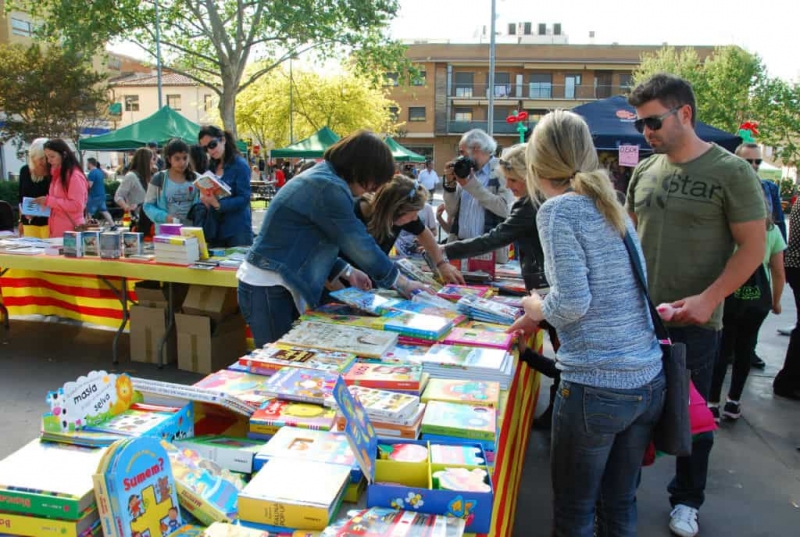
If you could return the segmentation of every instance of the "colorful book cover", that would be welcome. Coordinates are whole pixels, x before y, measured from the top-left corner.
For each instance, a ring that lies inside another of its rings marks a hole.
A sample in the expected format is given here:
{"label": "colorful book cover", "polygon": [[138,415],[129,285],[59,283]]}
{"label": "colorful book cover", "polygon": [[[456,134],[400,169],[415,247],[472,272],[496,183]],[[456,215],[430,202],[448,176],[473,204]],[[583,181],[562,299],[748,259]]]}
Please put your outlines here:
{"label": "colorful book cover", "polygon": [[386,363],[410,364],[420,364],[422,358],[427,352],[427,347],[418,345],[398,343],[395,347],[382,356],[379,361]]}
{"label": "colorful book cover", "polygon": [[470,328],[456,327],[444,338],[443,343],[453,345],[458,345],[501,349],[506,351],[510,349],[513,341],[513,334],[484,331]]}
{"label": "colorful book cover", "polygon": [[263,376],[227,370],[221,370],[211,374],[193,385],[194,387],[212,390],[236,397],[238,399],[257,409],[263,403],[270,398],[264,391],[264,387],[269,379]]}
{"label": "colorful book cover", "polygon": [[256,466],[260,467],[265,461],[294,459],[346,466],[351,469],[351,477],[353,482],[360,480],[363,475],[345,435],[326,431],[308,430],[286,427],[279,430],[259,451],[256,456],[257,462]]}
{"label": "colorful book cover", "polygon": [[244,482],[240,477],[202,457],[194,450],[186,447],[180,448],[162,441],[162,446],[168,454],[177,488],[180,504],[203,524],[207,525],[216,522],[230,522],[236,519],[238,493],[244,486]]}
{"label": "colorful book cover", "polygon": [[373,315],[380,315],[383,310],[383,306],[389,301],[389,299],[368,291],[364,291],[357,288],[351,287],[331,292],[331,296],[340,301],[360,311]]}
{"label": "colorful book cover", "polygon": [[343,376],[347,384],[385,390],[419,390],[422,373],[422,367],[414,364],[406,364],[402,365],[389,363],[364,363],[356,362]]}
{"label": "colorful book cover", "polygon": [[159,440],[144,437],[125,440],[115,443],[109,450],[98,467],[95,483],[104,485],[95,490],[99,507],[101,503],[110,507],[111,524],[109,533],[104,522],[104,535],[115,534],[136,537],[165,537],[173,533],[184,525],[181,517],[176,485],[169,456]]}
{"label": "colorful book cover", "polygon": [[[204,388],[148,379],[133,378],[132,382],[137,391],[147,394],[148,398],[163,399],[167,401],[182,400],[206,403],[221,406],[238,414],[249,417],[257,407],[254,402],[240,399],[234,395],[223,392],[216,384],[209,382],[209,384],[214,384],[215,388]],[[235,373],[247,374],[247,372],[236,371]],[[262,380],[265,377],[259,376]]]}
{"label": "colorful book cover", "polygon": [[285,426],[307,429],[328,431],[333,427],[336,413],[334,409],[319,405],[300,402],[283,400],[275,398],[264,403],[250,418],[250,432],[261,434],[274,434],[281,428]]}
{"label": "colorful book cover", "polygon": [[4,459],[0,461],[0,511],[67,520],[77,520],[83,511],[95,504],[92,476],[105,452],[105,448],[95,449],[62,444],[40,442],[38,439],[30,442]]}
{"label": "colorful book cover", "polygon": [[348,513],[348,519],[342,523],[333,527],[330,537],[379,537],[399,535],[406,537],[460,537],[464,535],[465,527],[465,521],[460,518],[437,515],[379,507],[373,507],[366,510],[356,511]]}
{"label": "colorful book cover", "polygon": [[385,322],[385,318],[381,316],[364,315],[360,312],[353,310],[352,314],[332,313],[328,313],[317,310],[312,311],[308,311],[299,318],[303,321],[316,321],[335,324],[339,325],[366,328],[376,330],[383,330]]}
{"label": "colorful book cover", "polygon": [[427,403],[420,403],[415,411],[406,418],[402,418],[370,417],[370,420],[374,427],[378,428],[380,426],[392,428],[393,427],[401,428],[410,427],[418,429]]}
{"label": "colorful book cover", "polygon": [[418,337],[431,340],[439,339],[443,335],[447,333],[453,326],[452,322],[446,318],[426,314],[398,311],[387,312],[385,318],[384,329],[390,331],[397,332],[405,336]]}
{"label": "colorful book cover", "polygon": [[89,429],[99,432],[113,433],[123,436],[140,436],[145,434],[149,431],[168,420],[173,416],[174,412],[162,412],[132,409],[129,409],[119,415],[115,416],[108,420],[90,427]]}
{"label": "colorful book cover", "polygon": [[349,388],[351,394],[359,400],[366,410],[371,419],[388,418],[396,420],[403,420],[414,414],[418,409],[420,402],[419,397],[389,391],[370,388],[362,386],[351,385]]}
{"label": "colorful book cover", "polygon": [[397,333],[381,331],[358,327],[345,326],[313,321],[305,321],[295,327],[278,341],[279,344],[285,345],[324,349],[345,352],[351,352],[359,356],[378,358],[395,345],[397,341]]}
{"label": "colorful book cover", "polygon": [[423,364],[428,365],[446,367],[457,367],[467,369],[501,372],[507,359],[507,352],[497,349],[492,349],[454,345],[437,344],[431,347],[423,358]]}
{"label": "colorful book cover", "polygon": [[442,289],[436,294],[440,297],[453,301],[457,301],[465,296],[469,296],[484,297],[489,291],[491,287],[485,286],[470,286],[449,284],[442,287]]}
{"label": "colorful book cover", "polygon": [[209,171],[197,178],[194,183],[197,188],[204,192],[205,195],[213,195],[218,199],[222,199],[231,195],[231,188],[222,180]]}
{"label": "colorful book cover", "polygon": [[44,537],[82,537],[92,534],[99,519],[97,508],[92,508],[81,513],[81,517],[76,520],[62,520],[11,513],[0,513],[0,531],[13,531],[12,535]]}
{"label": "colorful book cover", "polygon": [[187,439],[175,440],[174,444],[179,447],[193,450],[201,457],[223,469],[244,474],[253,473],[253,460],[257,452],[265,444],[260,441],[243,438],[219,435],[205,435]]}
{"label": "colorful book cover", "polygon": [[499,382],[489,381],[457,380],[450,379],[432,378],[429,382],[422,396],[422,401],[427,402],[432,400],[484,406],[497,407],[499,403],[500,387]]}
{"label": "colorful book cover", "polygon": [[246,366],[267,369],[276,371],[284,367],[293,367],[340,373],[349,367],[356,358],[356,354],[345,352],[327,351],[319,349],[293,347],[274,344],[269,344],[263,348],[255,350],[248,355],[239,359],[239,363]]}
{"label": "colorful book cover", "polygon": [[182,236],[187,237],[194,237],[197,239],[199,252],[201,260],[209,259],[209,252],[203,229],[202,227],[182,227],[180,231]]}
{"label": "colorful book cover", "polygon": [[494,440],[496,436],[496,412],[494,408],[482,406],[477,406],[437,401],[430,401],[427,405],[426,411],[422,420],[421,433],[487,440]]}
{"label": "colorful book cover", "polygon": [[271,398],[275,398],[321,405],[328,405],[332,403],[331,394],[338,375],[332,373],[307,369],[299,369],[291,367],[285,367],[275,373],[272,377],[268,378],[263,389]]}
{"label": "colorful book cover", "polygon": [[402,299],[396,299],[390,301],[386,306],[387,309],[403,311],[414,313],[418,313],[440,317],[447,319],[452,322],[453,326],[458,325],[467,319],[465,316],[452,309],[445,308],[436,306],[428,303]]}

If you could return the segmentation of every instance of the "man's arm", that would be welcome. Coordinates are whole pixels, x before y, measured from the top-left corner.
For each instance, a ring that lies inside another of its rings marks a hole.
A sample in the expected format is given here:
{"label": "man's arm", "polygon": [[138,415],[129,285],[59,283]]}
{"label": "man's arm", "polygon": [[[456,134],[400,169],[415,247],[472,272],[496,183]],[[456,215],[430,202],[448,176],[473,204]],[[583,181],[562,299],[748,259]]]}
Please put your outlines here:
{"label": "man's arm", "polygon": [[468,193],[474,197],[483,208],[502,218],[506,218],[509,214],[510,208],[514,201],[513,193],[502,182],[496,194],[492,193],[489,189],[480,184],[478,180],[471,176],[464,184],[463,187]]}
{"label": "man's arm", "polygon": [[729,225],[730,229],[738,248],[728,261],[721,275],[702,293],[676,301],[672,305],[677,309],[673,320],[681,323],[694,324],[703,324],[709,320],[715,308],[728,296],[745,283],[764,259],[766,236],[765,224],[763,219]]}

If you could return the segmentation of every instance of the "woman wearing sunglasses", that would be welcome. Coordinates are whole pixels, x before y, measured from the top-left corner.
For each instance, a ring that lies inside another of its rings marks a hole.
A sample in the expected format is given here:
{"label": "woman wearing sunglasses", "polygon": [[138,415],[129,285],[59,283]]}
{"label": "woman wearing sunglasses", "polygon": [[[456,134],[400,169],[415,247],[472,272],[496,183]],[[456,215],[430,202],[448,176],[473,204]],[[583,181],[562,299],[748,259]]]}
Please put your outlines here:
{"label": "woman wearing sunglasses", "polygon": [[420,219],[419,213],[424,209],[429,193],[418,181],[402,175],[396,175],[375,194],[368,193],[356,200],[354,207],[356,216],[366,225],[367,230],[384,253],[389,253],[396,242],[401,231],[406,231],[417,238],[420,244],[438,268],[444,280],[451,283],[464,284],[463,276],[456,268],[448,263],[433,234]]}
{"label": "woman wearing sunglasses", "polygon": [[537,322],[545,320],[557,329],[561,344],[556,358],[562,376],[553,411],[551,473],[554,496],[554,535],[561,537],[628,536],[636,535],[636,493],[642,461],[663,406],[666,383],[662,368],[662,356],[643,291],[637,280],[623,237],[630,233],[642,266],[645,262],[632,224],[618,200],[606,170],[600,165],[588,126],[580,116],[564,110],[548,113],[534,128],[526,153],[528,190],[547,198],[539,208],[536,220],[545,257],[545,265],[550,291],[544,299],[534,292],[522,301],[526,316]]}
{"label": "woman wearing sunglasses", "polygon": [[[323,161],[296,176],[278,191],[268,208],[261,230],[237,274],[239,303],[243,316],[250,326],[257,347],[276,341],[284,335],[307,306],[312,308],[319,305],[326,282],[343,278],[352,286],[369,290],[372,285],[370,278],[383,288],[394,288],[405,294],[425,287],[402,276],[356,216],[353,207],[353,197],[375,191],[390,180],[395,172],[391,151],[381,139],[368,131],[358,131],[340,140],[325,151]],[[339,257],[345,255],[365,271],[358,270]]]}
{"label": "woman wearing sunglasses", "polygon": [[213,212],[218,221],[216,237],[208,237],[209,245],[219,247],[250,246],[253,241],[251,207],[250,209],[251,189],[250,180],[251,174],[249,165],[239,152],[232,134],[212,125],[207,125],[202,127],[199,133],[199,144],[208,154],[211,160],[210,170],[231,188],[231,195],[221,199],[201,193],[200,200],[207,209]]}

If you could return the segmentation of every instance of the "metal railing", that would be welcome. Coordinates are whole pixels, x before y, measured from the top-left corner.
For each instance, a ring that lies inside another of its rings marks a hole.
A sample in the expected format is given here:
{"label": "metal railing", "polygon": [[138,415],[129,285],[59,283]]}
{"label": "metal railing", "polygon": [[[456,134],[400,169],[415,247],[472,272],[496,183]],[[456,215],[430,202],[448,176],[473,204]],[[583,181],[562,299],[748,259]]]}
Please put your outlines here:
{"label": "metal railing", "polygon": [[[516,100],[521,99],[588,100],[605,98],[630,92],[630,86],[625,85],[554,84],[543,82],[531,82],[523,84],[499,83],[494,84],[494,99],[507,99]],[[451,89],[450,97],[456,99],[488,99],[490,91],[489,84],[464,84],[454,83]]]}

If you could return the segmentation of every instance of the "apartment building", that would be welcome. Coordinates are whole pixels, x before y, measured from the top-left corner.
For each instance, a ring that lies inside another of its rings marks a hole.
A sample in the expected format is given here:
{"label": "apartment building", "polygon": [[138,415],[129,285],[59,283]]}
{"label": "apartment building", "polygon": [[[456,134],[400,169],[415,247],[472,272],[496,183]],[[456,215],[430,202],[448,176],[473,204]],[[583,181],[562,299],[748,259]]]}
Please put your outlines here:
{"label": "apartment building", "polygon": [[[490,92],[494,93],[494,111],[493,134],[501,146],[510,146],[519,140],[517,125],[508,123],[505,119],[516,111],[525,110],[529,113],[528,125],[532,126],[541,116],[554,109],[568,109],[594,100],[627,93],[631,85],[632,73],[639,64],[642,54],[656,52],[662,46],[638,46],[582,44],[570,45],[559,24],[550,25],[519,23],[503,27],[496,44],[494,88],[489,87],[489,40],[479,35],[476,43],[451,43],[444,40],[417,40],[407,44],[407,55],[423,72],[417,81],[399,80],[395,73],[386,74],[391,96],[398,104],[398,121],[404,122],[396,139],[404,146],[434,159],[437,171],[441,174],[445,162],[456,155],[458,142],[463,134],[474,127],[488,130],[488,109]],[[694,47],[702,60],[713,52],[713,47]]]}

